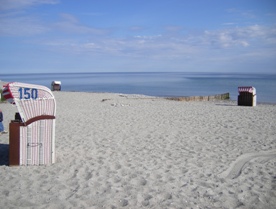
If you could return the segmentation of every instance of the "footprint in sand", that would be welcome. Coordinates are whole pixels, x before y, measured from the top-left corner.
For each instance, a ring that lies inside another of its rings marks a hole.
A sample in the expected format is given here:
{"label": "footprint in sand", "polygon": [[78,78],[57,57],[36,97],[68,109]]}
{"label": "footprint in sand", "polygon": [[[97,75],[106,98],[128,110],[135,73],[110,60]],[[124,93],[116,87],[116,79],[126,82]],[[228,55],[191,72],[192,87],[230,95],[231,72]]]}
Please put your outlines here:
{"label": "footprint in sand", "polygon": [[264,158],[267,160],[269,160],[273,158],[276,158],[276,150],[269,150],[271,151],[262,152],[248,153],[240,156],[230,165],[228,169],[220,174],[220,177],[225,178],[234,179],[238,177],[241,173],[246,163],[254,159],[255,158]]}

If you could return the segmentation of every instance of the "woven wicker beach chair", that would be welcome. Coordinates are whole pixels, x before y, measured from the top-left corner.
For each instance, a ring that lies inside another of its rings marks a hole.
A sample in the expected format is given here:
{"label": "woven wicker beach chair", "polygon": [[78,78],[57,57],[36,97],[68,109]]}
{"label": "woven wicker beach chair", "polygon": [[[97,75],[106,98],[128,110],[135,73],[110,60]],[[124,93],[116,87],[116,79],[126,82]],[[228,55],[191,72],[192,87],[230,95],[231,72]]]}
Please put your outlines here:
{"label": "woven wicker beach chair", "polygon": [[51,164],[55,162],[55,128],[56,106],[56,102],[51,90],[46,87],[42,86],[16,82],[5,84],[3,90],[3,96],[8,102],[17,107],[18,112],[15,119],[9,125],[10,132],[9,141],[9,165],[38,165]]}

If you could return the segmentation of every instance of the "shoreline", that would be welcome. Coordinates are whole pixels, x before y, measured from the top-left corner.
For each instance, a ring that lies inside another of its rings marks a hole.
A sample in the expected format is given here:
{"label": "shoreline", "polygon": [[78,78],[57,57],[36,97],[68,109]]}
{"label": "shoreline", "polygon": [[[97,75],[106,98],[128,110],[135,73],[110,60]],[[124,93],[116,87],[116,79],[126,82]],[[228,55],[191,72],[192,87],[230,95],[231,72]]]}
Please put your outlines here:
{"label": "shoreline", "polygon": [[[212,96],[216,95],[219,92],[216,92],[216,94],[211,94],[209,95],[203,94],[203,96],[199,94],[189,95],[190,96],[184,95],[176,95],[178,96],[173,95],[173,92],[170,96],[170,94],[165,94],[163,95],[159,92],[157,96],[155,95],[144,94],[144,95],[149,96],[162,97],[166,97],[166,98],[170,97],[171,98],[176,98],[201,97],[205,97]],[[121,93],[120,91],[116,92],[103,91],[99,91],[83,90],[84,91],[78,90],[65,90],[65,92],[83,92],[100,93],[106,93],[104,92],[111,93]],[[263,103],[272,104],[276,104],[276,102],[275,98],[273,99],[270,98],[272,97],[267,98],[266,96],[266,100],[268,101],[263,101],[259,100],[258,93],[258,89],[257,91],[257,103]],[[237,94],[238,93],[227,90],[229,91],[227,92],[231,92],[229,96],[230,96],[230,100],[235,101],[237,101]],[[51,89],[50,82],[49,85],[43,85]],[[7,81],[0,81],[2,83],[7,83],[9,82]],[[128,92],[124,94],[133,94],[130,92]],[[1,83],[1,88],[2,86],[2,84]],[[64,91],[63,88],[62,91]],[[234,97],[231,96],[233,95]],[[134,94],[136,94],[135,92]],[[139,94],[141,94],[140,92]],[[206,100],[205,98],[204,100]]]}

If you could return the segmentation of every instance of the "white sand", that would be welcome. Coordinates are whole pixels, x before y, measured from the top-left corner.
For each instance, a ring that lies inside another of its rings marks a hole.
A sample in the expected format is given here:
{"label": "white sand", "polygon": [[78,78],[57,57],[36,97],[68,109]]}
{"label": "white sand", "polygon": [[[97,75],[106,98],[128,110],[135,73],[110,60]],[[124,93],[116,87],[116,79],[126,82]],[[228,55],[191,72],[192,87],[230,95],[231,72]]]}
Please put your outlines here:
{"label": "white sand", "polygon": [[[237,106],[235,102],[228,101],[208,102],[181,102],[135,95],[125,95],[102,93],[54,92],[57,102],[56,139],[56,163],[49,166],[31,166],[9,167],[7,158],[8,152],[8,134],[1,135],[0,192],[0,208],[157,208],[239,208],[243,209],[254,208],[276,208],[276,105],[258,105],[254,107],[247,107]],[[9,122],[13,119],[17,108],[1,103],[0,107],[3,111],[5,119],[4,124],[7,130]]]}

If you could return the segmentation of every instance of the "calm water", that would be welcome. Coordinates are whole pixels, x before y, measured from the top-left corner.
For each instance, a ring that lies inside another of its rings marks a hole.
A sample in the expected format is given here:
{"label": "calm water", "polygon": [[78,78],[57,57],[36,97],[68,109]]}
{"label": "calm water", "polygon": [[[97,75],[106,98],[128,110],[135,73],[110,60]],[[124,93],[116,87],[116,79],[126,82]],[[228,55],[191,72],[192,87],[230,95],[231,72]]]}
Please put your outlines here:
{"label": "calm water", "polygon": [[237,100],[238,92],[237,88],[240,86],[255,86],[257,93],[257,102],[276,103],[276,74],[241,74],[209,73],[65,73],[47,74],[0,74],[0,80],[5,81],[13,81],[36,84],[43,85],[50,88],[51,82],[54,80],[60,80],[62,83],[62,91],[107,92],[133,94],[141,94],[153,96],[204,96],[224,93],[229,92],[230,94],[231,100]]}

